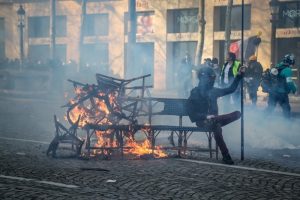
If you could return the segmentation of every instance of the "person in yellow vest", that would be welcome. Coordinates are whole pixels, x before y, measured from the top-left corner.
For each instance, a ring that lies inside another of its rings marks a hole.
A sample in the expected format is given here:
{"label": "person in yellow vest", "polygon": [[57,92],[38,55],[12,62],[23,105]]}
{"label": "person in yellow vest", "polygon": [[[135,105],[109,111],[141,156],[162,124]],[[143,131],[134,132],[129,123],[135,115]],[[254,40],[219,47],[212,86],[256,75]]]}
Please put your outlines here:
{"label": "person in yellow vest", "polygon": [[[226,59],[226,61],[221,70],[220,77],[220,87],[224,88],[228,87],[232,83],[234,79],[237,75],[240,67],[241,67],[241,63],[237,60],[236,61],[236,56],[234,53],[230,52],[228,52]],[[224,100],[223,102],[226,107],[230,104],[238,105],[240,97],[240,88],[239,86],[235,93],[228,95],[223,98]]]}

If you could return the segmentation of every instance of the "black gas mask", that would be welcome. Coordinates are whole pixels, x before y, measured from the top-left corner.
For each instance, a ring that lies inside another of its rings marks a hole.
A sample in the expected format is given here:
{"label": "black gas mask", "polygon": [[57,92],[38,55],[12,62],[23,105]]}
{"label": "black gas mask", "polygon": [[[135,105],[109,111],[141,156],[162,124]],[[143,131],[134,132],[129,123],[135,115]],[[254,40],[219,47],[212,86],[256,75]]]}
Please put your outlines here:
{"label": "black gas mask", "polygon": [[202,94],[204,94],[209,90],[213,88],[216,77],[216,75],[212,68],[210,67],[204,66],[206,67],[201,67],[198,72],[198,76],[199,82],[198,86],[200,89]]}

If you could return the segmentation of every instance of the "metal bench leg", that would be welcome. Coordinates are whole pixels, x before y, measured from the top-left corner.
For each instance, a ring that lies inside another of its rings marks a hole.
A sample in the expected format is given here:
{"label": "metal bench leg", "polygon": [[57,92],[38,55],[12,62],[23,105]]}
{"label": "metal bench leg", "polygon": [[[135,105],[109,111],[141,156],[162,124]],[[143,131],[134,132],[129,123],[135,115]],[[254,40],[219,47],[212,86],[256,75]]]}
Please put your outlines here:
{"label": "metal bench leg", "polygon": [[212,158],[212,132],[209,132],[208,140],[209,144],[209,148],[210,158]]}
{"label": "metal bench leg", "polygon": [[154,131],[152,130],[150,131],[151,145],[152,151],[152,155],[154,155],[155,145],[155,138]]}
{"label": "metal bench leg", "polygon": [[184,144],[184,153],[186,156],[187,144],[187,133],[188,132],[184,131],[184,142],[183,140]]}
{"label": "metal bench leg", "polygon": [[124,137],[123,131],[120,131],[120,140],[121,154],[121,158],[124,159],[124,139],[123,135]]}
{"label": "metal bench leg", "polygon": [[87,129],[87,138],[86,147],[88,151],[88,157],[90,157],[90,129]]}
{"label": "metal bench leg", "polygon": [[179,147],[178,152],[178,156],[181,157],[181,153],[182,143],[183,135],[182,131],[179,131],[178,138],[178,149]]}

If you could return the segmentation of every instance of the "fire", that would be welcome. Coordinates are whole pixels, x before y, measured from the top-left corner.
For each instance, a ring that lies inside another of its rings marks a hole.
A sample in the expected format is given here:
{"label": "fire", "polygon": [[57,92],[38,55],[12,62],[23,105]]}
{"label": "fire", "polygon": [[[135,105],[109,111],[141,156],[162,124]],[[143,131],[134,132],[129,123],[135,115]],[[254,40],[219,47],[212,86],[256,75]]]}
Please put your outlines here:
{"label": "fire", "polygon": [[[119,92],[114,90],[102,90],[94,85],[81,84],[73,81],[73,83],[80,85],[82,87],[75,87],[75,97],[69,101],[68,105],[69,109],[65,118],[68,121],[73,124],[80,118],[78,126],[82,128],[87,124],[102,125],[118,125],[124,115],[122,112],[122,108],[120,104]],[[134,155],[139,157],[143,155],[152,155],[156,158],[162,158],[168,155],[158,146],[152,149],[151,142],[147,139],[140,143],[136,142],[134,139],[134,131],[127,133],[125,133],[124,142],[124,153]],[[106,131],[95,131],[94,135],[96,138],[96,142],[93,142],[94,147],[93,151],[94,155],[101,154],[110,154],[109,148],[114,149],[120,147],[116,138],[116,130],[111,129]],[[149,128],[145,124],[145,131]]]}
{"label": "fire", "polygon": [[[112,135],[113,137],[113,132],[111,131],[96,131],[95,134],[97,138],[97,142],[95,143],[95,147],[103,148],[104,147],[117,147],[117,144],[115,140],[113,140]],[[101,154],[101,153],[108,154],[108,151],[98,150],[97,149],[93,151],[94,155]]]}
{"label": "fire", "polygon": [[150,141],[146,139],[140,144],[133,140],[128,140],[127,142],[127,146],[131,148],[126,153],[135,155],[139,156],[147,154],[154,154],[152,155],[156,158],[160,158],[167,157],[167,154],[162,151],[164,150],[161,150],[161,147],[157,146],[152,150],[151,146]]}

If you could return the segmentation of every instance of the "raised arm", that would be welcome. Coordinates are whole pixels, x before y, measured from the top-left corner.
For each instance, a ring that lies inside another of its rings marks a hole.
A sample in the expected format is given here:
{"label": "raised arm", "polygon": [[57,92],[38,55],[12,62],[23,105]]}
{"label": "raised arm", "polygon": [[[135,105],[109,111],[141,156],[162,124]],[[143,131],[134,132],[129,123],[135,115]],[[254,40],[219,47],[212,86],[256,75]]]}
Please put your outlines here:
{"label": "raised arm", "polygon": [[237,75],[232,83],[229,87],[225,88],[214,88],[212,92],[212,96],[213,95],[217,97],[221,97],[234,92],[238,86],[239,83],[242,77],[241,75]]}
{"label": "raised arm", "polygon": [[239,69],[238,75],[234,78],[234,80],[230,86],[226,88],[214,88],[212,92],[212,96],[213,95],[217,97],[221,97],[229,94],[234,92],[237,88],[239,84],[239,83],[243,76],[245,72],[245,69],[247,69],[243,66],[242,65]]}

